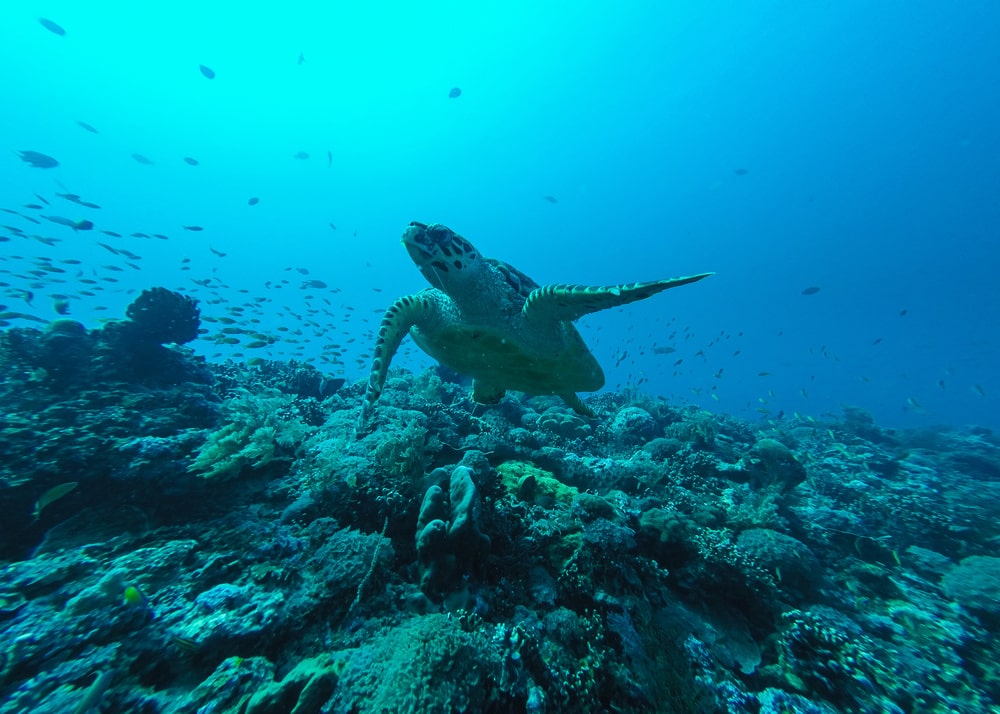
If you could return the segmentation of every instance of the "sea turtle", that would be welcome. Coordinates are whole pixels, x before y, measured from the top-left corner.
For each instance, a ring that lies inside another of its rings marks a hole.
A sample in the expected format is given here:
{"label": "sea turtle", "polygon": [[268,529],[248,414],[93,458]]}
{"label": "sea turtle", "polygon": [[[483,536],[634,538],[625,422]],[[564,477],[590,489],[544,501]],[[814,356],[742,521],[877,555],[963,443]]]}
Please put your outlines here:
{"label": "sea turtle", "polygon": [[473,400],[480,403],[496,404],[509,388],[535,395],[558,395],[577,413],[594,416],[575,392],[599,390],[605,383],[603,371],[572,323],[583,315],[645,299],[664,290],[701,280],[712,273],[647,282],[598,287],[567,284],[540,286],[523,273],[502,261],[483,257],[470,242],[443,225],[411,222],[401,239],[412,260],[433,287],[397,299],[386,311],[379,326],[362,416],[364,420],[382,392],[390,362],[403,338],[408,334],[424,352],[456,372],[473,378]]}

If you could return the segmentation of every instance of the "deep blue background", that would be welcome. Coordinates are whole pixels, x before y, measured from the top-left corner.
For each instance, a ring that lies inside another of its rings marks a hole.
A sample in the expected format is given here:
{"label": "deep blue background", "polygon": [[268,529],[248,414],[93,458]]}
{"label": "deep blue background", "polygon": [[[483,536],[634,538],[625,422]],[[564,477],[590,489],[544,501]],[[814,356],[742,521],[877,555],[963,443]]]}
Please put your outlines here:
{"label": "deep blue background", "polygon": [[[325,3],[260,14],[252,6],[180,2],[158,9],[139,3],[6,3],[0,13],[2,85],[0,205],[31,215],[35,192],[54,202],[40,214],[93,219],[98,230],[86,233],[5,214],[3,223],[64,240],[54,247],[16,236],[0,246],[6,308],[54,318],[49,294],[71,294],[72,316],[90,325],[121,312],[136,290],[160,284],[197,295],[207,317],[244,305],[241,323],[281,339],[263,351],[200,342],[198,349],[209,356],[320,356],[321,368],[355,378],[366,373],[371,328],[390,299],[425,286],[397,241],[407,221],[441,222],[540,281],[609,284],[714,270],[716,277],[580,323],[614,386],[645,377],[644,390],[742,416],[838,413],[844,403],[869,408],[884,425],[980,423],[998,428],[997,315],[1000,219],[1000,7],[996,2],[842,2],[830,3],[635,2],[611,9],[606,3],[352,3]],[[65,282],[36,287],[32,310],[18,299],[38,256],[85,261]],[[49,171],[29,167],[13,153],[27,148],[53,155],[62,165]],[[141,254],[137,271],[95,243],[99,240]],[[89,210],[53,197],[56,191],[77,193],[103,207]],[[100,279],[94,296],[80,295],[77,277]],[[397,363],[415,368],[425,363],[410,346]],[[38,24],[46,16],[67,30],[61,38]],[[136,231],[170,235],[169,241],[127,237]],[[328,282],[326,291],[299,287],[311,277]],[[201,76],[199,63],[214,68],[215,80]]]}

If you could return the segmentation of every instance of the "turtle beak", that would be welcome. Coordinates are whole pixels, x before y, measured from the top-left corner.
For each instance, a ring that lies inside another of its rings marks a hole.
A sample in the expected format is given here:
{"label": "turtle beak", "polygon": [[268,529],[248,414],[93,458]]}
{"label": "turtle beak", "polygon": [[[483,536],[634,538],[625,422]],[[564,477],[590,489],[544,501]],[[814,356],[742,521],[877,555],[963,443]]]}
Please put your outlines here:
{"label": "turtle beak", "polygon": [[428,225],[415,221],[411,221],[403,232],[401,238],[401,242],[408,246],[413,243],[420,242],[421,238],[425,235]]}
{"label": "turtle beak", "polygon": [[425,237],[427,225],[416,222],[411,222],[401,235],[401,240],[413,261],[419,266],[423,265],[433,258],[432,254],[421,245],[427,241]]}

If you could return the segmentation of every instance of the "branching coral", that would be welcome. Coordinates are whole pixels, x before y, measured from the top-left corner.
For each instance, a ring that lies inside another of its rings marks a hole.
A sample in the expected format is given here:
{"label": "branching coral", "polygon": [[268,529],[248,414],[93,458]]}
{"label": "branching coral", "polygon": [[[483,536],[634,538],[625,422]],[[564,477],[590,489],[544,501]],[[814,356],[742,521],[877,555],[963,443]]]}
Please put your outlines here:
{"label": "branching coral", "polygon": [[302,421],[296,412],[294,398],[274,390],[268,390],[259,394],[243,392],[223,405],[225,425],[210,434],[188,470],[207,478],[235,478],[245,466],[258,469],[277,459],[291,459],[298,447],[314,430]]}
{"label": "branching coral", "polygon": [[427,418],[418,412],[399,411],[402,423],[391,429],[381,430],[372,454],[381,471],[390,476],[413,475],[423,471],[429,458],[429,431],[426,425]]}
{"label": "branching coral", "polygon": [[130,320],[130,332],[136,336],[145,338],[158,344],[173,343],[182,344],[193,340],[197,337],[200,320],[200,314],[196,300],[161,287],[156,287],[142,292],[127,308],[127,316]]}

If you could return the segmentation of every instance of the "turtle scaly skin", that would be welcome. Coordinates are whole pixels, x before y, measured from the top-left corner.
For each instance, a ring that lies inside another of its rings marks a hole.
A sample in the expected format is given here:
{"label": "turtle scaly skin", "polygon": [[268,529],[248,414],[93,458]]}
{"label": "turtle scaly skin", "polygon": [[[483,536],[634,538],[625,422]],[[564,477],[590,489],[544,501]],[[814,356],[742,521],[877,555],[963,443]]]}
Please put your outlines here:
{"label": "turtle scaly skin", "polygon": [[444,225],[413,223],[404,232],[401,240],[419,269],[433,287],[399,298],[388,308],[379,326],[362,417],[368,416],[384,387],[390,361],[407,333],[424,352],[456,372],[473,378],[473,399],[479,403],[496,404],[509,388],[531,394],[558,395],[578,413],[593,416],[575,392],[599,390],[605,383],[604,373],[572,323],[583,315],[645,299],[667,289],[701,280],[712,273],[648,282],[599,287],[565,284],[540,286],[523,273],[501,261],[482,257],[472,244]]}

